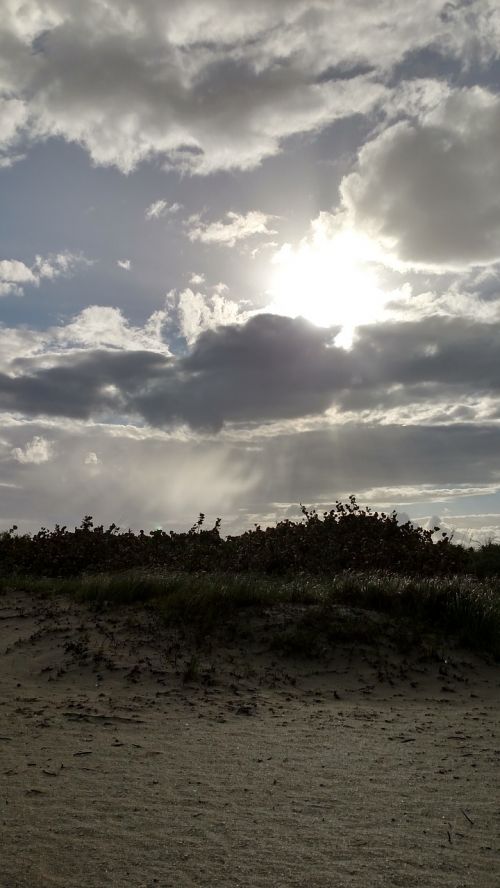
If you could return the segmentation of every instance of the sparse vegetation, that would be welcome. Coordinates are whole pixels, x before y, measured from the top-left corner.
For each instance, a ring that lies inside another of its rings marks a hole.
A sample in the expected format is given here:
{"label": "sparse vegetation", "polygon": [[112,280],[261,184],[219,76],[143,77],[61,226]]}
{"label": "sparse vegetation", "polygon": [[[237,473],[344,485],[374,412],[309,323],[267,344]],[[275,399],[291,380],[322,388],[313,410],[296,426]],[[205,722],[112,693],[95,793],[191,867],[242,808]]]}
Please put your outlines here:
{"label": "sparse vegetation", "polygon": [[243,611],[261,612],[268,608],[299,609],[274,637],[273,646],[285,653],[316,657],[332,646],[346,642],[354,644],[376,644],[387,636],[404,646],[421,639],[428,631],[438,632],[467,647],[492,654],[500,659],[500,592],[496,582],[460,576],[419,578],[383,572],[342,572],[329,579],[304,575],[293,578],[266,577],[251,575],[168,573],[164,574],[131,571],[118,574],[93,575],[52,580],[15,576],[3,581],[4,587],[29,588],[39,594],[66,594],[101,609],[134,604],[147,604],[168,624],[180,626],[200,643],[235,619],[244,631]]}

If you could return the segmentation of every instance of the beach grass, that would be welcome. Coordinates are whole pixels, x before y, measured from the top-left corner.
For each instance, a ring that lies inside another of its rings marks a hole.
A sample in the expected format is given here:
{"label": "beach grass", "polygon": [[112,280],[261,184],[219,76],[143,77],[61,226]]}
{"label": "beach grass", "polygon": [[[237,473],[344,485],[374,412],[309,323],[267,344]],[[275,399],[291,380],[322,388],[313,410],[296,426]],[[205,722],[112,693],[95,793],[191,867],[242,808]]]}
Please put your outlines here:
{"label": "beach grass", "polygon": [[163,621],[193,629],[198,637],[213,633],[229,619],[249,609],[256,611],[288,605],[303,605],[302,616],[292,621],[274,641],[276,647],[289,652],[312,652],[327,644],[343,642],[375,643],[391,623],[393,636],[417,638],[427,630],[437,631],[466,647],[491,654],[500,660],[500,587],[496,580],[481,580],[466,576],[418,578],[383,572],[362,572],[346,571],[327,579],[300,575],[295,578],[272,578],[249,574],[181,573],[156,573],[135,570],[109,574],[97,574],[59,579],[13,576],[2,579],[3,588],[22,588],[46,596],[63,594],[102,610],[131,605],[147,605],[156,611]]}

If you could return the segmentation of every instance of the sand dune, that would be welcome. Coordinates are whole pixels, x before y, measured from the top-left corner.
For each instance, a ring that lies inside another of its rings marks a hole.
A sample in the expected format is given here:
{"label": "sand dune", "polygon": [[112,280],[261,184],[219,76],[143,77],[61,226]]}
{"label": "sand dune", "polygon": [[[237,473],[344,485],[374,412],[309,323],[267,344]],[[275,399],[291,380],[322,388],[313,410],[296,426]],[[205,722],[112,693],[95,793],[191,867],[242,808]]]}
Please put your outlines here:
{"label": "sand dune", "polygon": [[149,888],[306,886],[312,888],[419,886],[426,888],[496,888],[500,887],[499,716],[499,671],[469,654],[428,662],[404,659],[394,652],[340,650],[327,662],[293,662],[274,656],[261,638],[244,645],[237,638],[191,662],[194,682],[183,681],[191,655],[184,640],[161,628],[150,613],[122,609],[118,614],[96,614],[65,601],[36,599],[25,593],[10,593],[0,598],[0,779],[2,818],[0,885],[5,888],[133,886]]}

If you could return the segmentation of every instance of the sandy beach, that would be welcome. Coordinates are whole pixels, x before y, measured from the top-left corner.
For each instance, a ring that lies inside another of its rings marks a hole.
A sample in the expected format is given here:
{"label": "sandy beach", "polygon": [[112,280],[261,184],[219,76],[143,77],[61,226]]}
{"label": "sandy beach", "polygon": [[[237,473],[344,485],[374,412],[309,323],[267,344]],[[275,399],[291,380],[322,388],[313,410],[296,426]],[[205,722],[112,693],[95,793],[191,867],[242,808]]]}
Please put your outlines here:
{"label": "sandy beach", "polygon": [[132,886],[146,888],[306,886],[310,888],[421,886],[431,888],[496,888],[500,887],[499,669],[464,651],[426,661],[387,652],[341,648],[326,662],[283,659],[266,646],[265,626],[245,645],[237,637],[195,659],[182,639],[166,632],[151,612],[129,609],[99,614],[65,600],[36,598],[14,591],[0,597],[0,721],[1,887],[8,888]]}

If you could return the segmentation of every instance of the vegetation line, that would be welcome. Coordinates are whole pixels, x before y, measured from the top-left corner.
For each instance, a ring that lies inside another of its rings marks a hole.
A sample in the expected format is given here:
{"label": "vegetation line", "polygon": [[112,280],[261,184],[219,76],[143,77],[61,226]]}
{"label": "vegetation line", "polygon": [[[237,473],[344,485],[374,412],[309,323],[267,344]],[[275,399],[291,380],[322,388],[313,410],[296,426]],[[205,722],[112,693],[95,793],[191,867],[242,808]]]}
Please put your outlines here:
{"label": "vegetation line", "polygon": [[396,573],[431,576],[436,574],[471,573],[482,575],[500,574],[500,546],[490,545],[478,551],[454,545],[447,535],[437,528],[427,530],[407,522],[400,525],[396,511],[388,515],[360,507],[352,495],[347,502],[337,502],[334,509],[322,514],[303,508],[301,521],[283,520],[273,527],[263,528],[257,526],[239,535],[223,537],[220,532],[221,522],[218,518],[213,528],[205,530],[203,513],[187,533],[158,530],[143,532],[122,531],[114,523],[108,528],[93,525],[91,516],[85,517],[80,527],[71,531],[58,525],[51,531],[45,528],[33,535],[18,533],[16,526],[0,534],[0,572],[4,574],[15,571],[41,576],[68,576],[86,573],[120,570],[138,567],[174,571],[248,572],[282,576],[300,573],[329,576],[342,570],[386,570]]}
{"label": "vegetation line", "polygon": [[[227,617],[245,608],[297,604],[310,606],[308,618],[318,638],[327,626],[331,640],[343,632],[353,639],[373,636],[376,628],[368,613],[384,614],[401,624],[432,627],[456,637],[461,643],[500,656],[500,547],[491,544],[478,551],[457,546],[437,528],[428,531],[409,523],[399,524],[395,511],[389,515],[360,507],[353,496],[345,503],[338,501],[334,509],[322,514],[304,508],[301,521],[285,520],[265,530],[258,526],[238,536],[221,537],[219,519],[212,529],[205,529],[203,514],[187,533],[122,531],[116,526],[94,526],[90,516],[72,531],[58,525],[51,531],[44,528],[34,535],[17,533],[17,527],[0,534],[0,583],[5,588],[22,585],[43,593],[65,593],[100,606],[150,602],[166,620],[182,621],[202,632],[210,632]],[[345,609],[362,609],[365,620],[346,618]]]}

